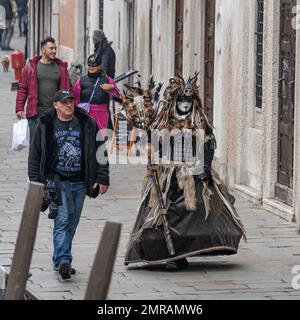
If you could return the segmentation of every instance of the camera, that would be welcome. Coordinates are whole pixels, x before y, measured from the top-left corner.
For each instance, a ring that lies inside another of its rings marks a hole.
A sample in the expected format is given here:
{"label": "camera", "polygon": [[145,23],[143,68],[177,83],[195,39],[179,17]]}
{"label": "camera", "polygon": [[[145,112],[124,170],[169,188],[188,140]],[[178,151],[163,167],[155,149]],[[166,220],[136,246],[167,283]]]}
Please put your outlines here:
{"label": "camera", "polygon": [[96,187],[92,189],[91,196],[93,198],[97,198],[99,194],[100,190],[100,188],[98,184]]}
{"label": "camera", "polygon": [[49,207],[49,211],[48,218],[51,219],[55,219],[58,213],[58,209],[59,201],[56,190],[55,188],[47,186],[45,186],[44,191],[42,204],[41,209],[42,212],[45,212]]}
{"label": "camera", "polygon": [[51,201],[49,205],[49,211],[48,218],[51,219],[55,219],[57,217],[58,213],[58,204],[59,202],[56,191],[52,192],[50,190],[49,194],[50,192]]}

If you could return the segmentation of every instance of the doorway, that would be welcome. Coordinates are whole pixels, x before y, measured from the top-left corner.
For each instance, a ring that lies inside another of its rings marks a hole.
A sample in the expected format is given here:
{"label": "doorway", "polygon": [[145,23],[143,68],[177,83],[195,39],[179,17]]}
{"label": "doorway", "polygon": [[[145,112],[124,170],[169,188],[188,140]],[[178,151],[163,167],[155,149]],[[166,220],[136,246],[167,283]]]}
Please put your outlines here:
{"label": "doorway", "polygon": [[204,103],[205,111],[212,125],[213,123],[213,115],[214,93],[214,64],[215,58],[214,60],[215,46],[215,6],[216,8],[215,0],[206,0],[205,5],[205,44],[204,67]]}
{"label": "doorway", "polygon": [[176,13],[175,34],[175,64],[174,68],[175,72],[174,71],[175,76],[177,76],[182,77],[183,69],[183,38],[184,16],[184,0],[176,0]]}
{"label": "doorway", "polygon": [[295,66],[296,44],[296,30],[293,29],[292,24],[293,17],[292,12],[293,7],[297,4],[297,0],[280,0],[280,67],[278,84],[279,82],[279,101],[278,154],[278,181],[275,187],[275,196],[288,205],[293,205],[293,172],[294,150],[294,117],[295,95]]}

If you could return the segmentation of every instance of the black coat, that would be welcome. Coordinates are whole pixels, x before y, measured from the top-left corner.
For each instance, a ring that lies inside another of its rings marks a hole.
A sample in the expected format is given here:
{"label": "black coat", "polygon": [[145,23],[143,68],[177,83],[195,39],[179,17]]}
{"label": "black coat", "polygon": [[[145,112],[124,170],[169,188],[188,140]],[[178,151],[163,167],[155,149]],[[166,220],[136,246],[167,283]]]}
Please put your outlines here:
{"label": "black coat", "polygon": [[[54,146],[53,131],[53,126],[56,115],[56,110],[52,109],[39,118],[39,122],[30,147],[29,155],[28,172],[29,180],[33,182],[40,182],[44,183],[48,177],[52,174],[51,169],[53,166],[53,150]],[[96,153],[101,143],[96,140],[98,129],[96,122],[88,116],[89,115],[75,106],[75,114],[81,126],[83,135],[82,143],[83,155],[84,159],[83,163],[83,167],[85,171],[85,179],[87,194],[90,197],[94,183],[99,183],[103,185],[109,185],[109,164],[99,164],[96,158]]]}
{"label": "black coat", "polygon": [[27,12],[27,8],[28,0],[16,0],[16,2],[19,13],[23,14]]}
{"label": "black coat", "polygon": [[92,100],[91,97],[93,93],[96,82],[98,79],[97,77],[93,77],[89,74],[80,78],[80,102],[85,103],[89,102],[90,100],[91,99],[91,104],[108,104],[109,102],[109,95],[107,91],[103,90],[100,86],[101,85],[109,82],[107,78],[102,76],[99,81],[96,89],[92,98]]}
{"label": "black coat", "polygon": [[115,53],[111,46],[111,43],[108,42],[106,38],[100,42],[96,43],[95,47],[94,52],[100,60],[98,61],[102,61],[101,64],[101,69],[105,71],[107,75],[113,79],[115,78],[115,66],[116,58]]}
{"label": "black coat", "polygon": [[10,0],[1,0],[0,2],[0,6],[1,4],[5,9],[6,16],[6,20],[12,20],[14,16],[12,8],[12,5]]}

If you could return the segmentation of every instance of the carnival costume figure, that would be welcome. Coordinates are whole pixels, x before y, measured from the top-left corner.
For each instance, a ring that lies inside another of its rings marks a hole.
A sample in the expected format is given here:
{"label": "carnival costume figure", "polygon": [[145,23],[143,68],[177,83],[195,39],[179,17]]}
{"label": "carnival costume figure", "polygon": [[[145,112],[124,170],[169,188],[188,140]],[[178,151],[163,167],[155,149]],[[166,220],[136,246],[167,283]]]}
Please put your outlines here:
{"label": "carnival costume figure", "polygon": [[[143,90],[139,81],[137,86],[126,86],[125,94],[121,102],[122,107],[132,125],[147,132],[148,145],[147,154],[149,161],[142,191],[142,197],[138,210],[138,215],[129,242],[125,259],[125,264],[141,262],[152,263],[166,263],[167,270],[177,270],[188,266],[187,257],[206,255],[232,255],[237,253],[239,244],[242,236],[246,239],[244,228],[234,206],[235,199],[228,191],[225,185],[220,179],[217,173],[211,166],[216,146],[213,128],[205,114],[199,94],[199,89],[197,85],[198,74],[187,80],[177,77],[172,77],[160,100],[159,95],[162,85],[157,86],[151,78],[148,90]],[[180,139],[174,138],[174,134],[169,135],[168,132],[181,133]],[[165,141],[169,142],[170,148],[161,148]],[[185,140],[181,137],[190,137]],[[160,141],[155,144],[153,140]],[[197,144],[198,139],[201,143]]]}

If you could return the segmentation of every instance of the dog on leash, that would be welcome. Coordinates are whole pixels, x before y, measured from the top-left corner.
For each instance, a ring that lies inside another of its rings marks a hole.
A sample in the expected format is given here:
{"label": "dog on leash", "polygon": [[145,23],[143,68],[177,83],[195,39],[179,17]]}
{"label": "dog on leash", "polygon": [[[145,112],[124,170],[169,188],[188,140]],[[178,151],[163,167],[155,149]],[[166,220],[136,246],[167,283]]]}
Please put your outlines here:
{"label": "dog on leash", "polygon": [[9,70],[10,61],[8,56],[6,56],[2,59],[1,63],[3,67],[3,71],[6,72],[10,71]]}

